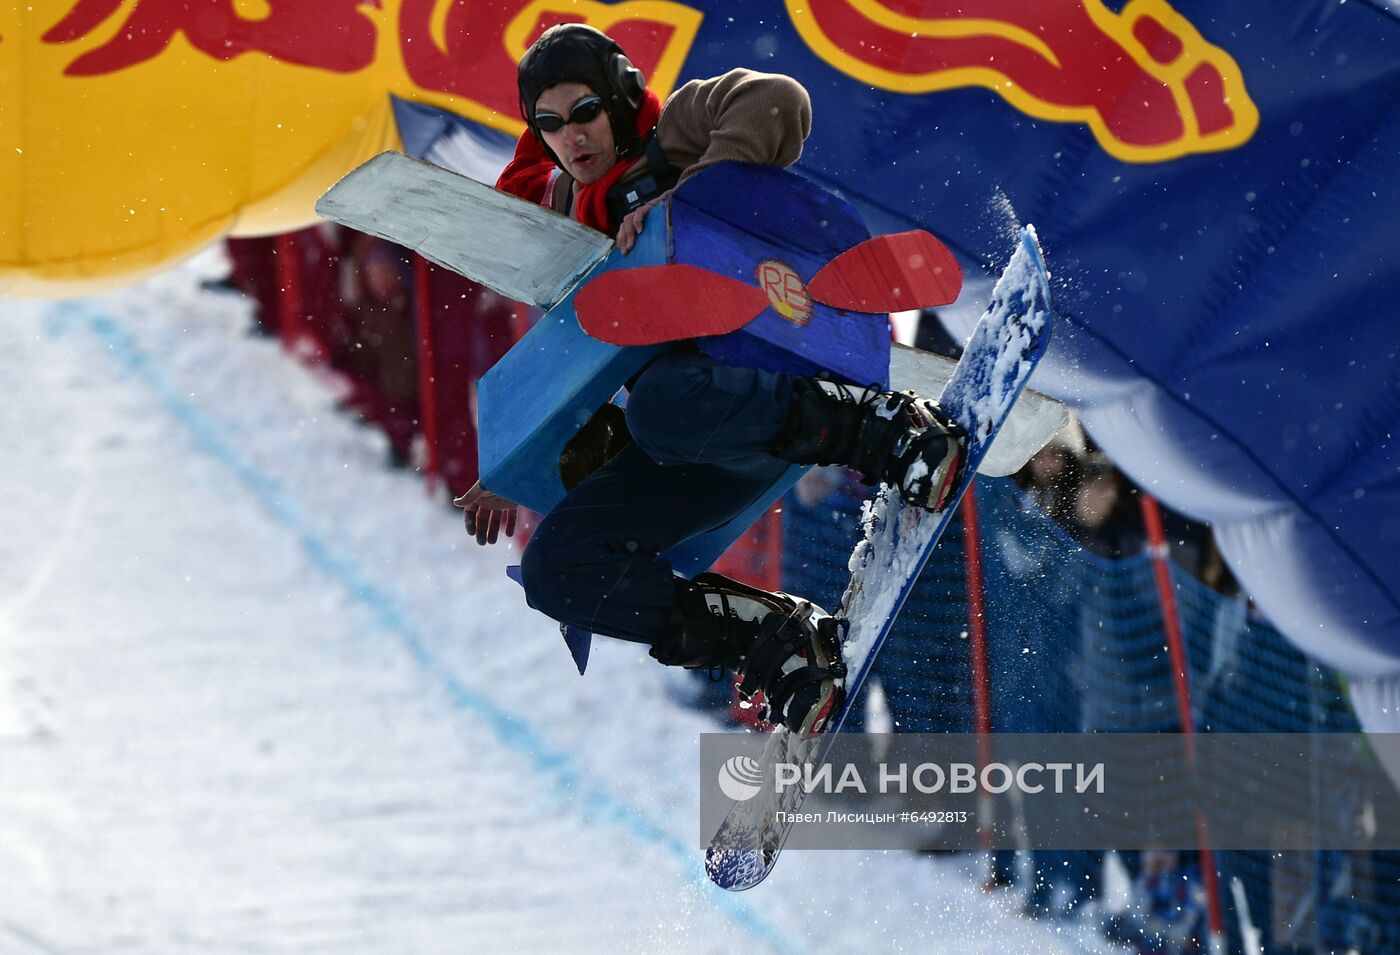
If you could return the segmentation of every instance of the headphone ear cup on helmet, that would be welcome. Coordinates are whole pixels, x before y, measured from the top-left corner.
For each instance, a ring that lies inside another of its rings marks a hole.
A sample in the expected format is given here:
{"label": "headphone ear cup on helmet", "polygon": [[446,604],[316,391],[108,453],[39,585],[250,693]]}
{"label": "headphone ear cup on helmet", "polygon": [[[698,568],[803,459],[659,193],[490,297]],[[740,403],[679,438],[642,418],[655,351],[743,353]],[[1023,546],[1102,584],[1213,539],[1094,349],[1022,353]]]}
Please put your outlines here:
{"label": "headphone ear cup on helmet", "polygon": [[635,67],[625,55],[619,52],[613,55],[611,64],[613,76],[614,88],[623,95],[634,109],[639,108],[646,88],[645,78],[641,71]]}

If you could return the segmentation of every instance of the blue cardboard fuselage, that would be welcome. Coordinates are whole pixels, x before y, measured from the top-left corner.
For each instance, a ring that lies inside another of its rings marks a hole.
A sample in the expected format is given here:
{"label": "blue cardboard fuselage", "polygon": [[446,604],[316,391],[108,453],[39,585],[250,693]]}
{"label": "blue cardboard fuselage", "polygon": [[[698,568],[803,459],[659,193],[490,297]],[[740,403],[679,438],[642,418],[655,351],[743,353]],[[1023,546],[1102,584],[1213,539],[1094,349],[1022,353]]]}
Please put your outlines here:
{"label": "blue cardboard fuselage", "polygon": [[[765,166],[723,163],[687,180],[669,199],[652,210],[633,250],[626,257],[614,251],[581,284],[607,270],[673,263],[693,265],[764,288],[773,304],[738,332],[693,340],[709,355],[728,364],[826,377],[861,385],[888,386],[890,337],[885,317],[849,313],[811,302],[805,284],[832,258],[870,236],[851,205],[795,174]],[[618,347],[590,338],[578,325],[571,293],[545,315],[478,383],[480,473],[483,487],[540,513],[549,512],[566,494],[557,469],[560,453],[575,433],[649,361],[674,346]],[[794,465],[744,512],[726,524],[682,543],[665,555],[677,572],[689,577],[704,570],[806,470]]]}

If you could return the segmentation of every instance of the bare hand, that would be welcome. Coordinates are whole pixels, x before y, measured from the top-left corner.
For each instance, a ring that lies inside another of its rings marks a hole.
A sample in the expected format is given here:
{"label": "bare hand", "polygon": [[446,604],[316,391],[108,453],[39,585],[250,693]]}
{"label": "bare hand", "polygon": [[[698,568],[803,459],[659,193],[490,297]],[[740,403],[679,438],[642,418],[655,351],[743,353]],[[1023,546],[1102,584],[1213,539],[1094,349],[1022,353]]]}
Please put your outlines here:
{"label": "bare hand", "polygon": [[516,526],[518,509],[517,505],[485,489],[478,481],[471,489],[453,501],[455,505],[464,508],[467,533],[475,536],[479,545],[495,544],[499,534],[502,530],[507,538],[513,536]]}
{"label": "bare hand", "polygon": [[621,253],[625,255],[631,251],[635,244],[637,236],[641,234],[645,217],[652,208],[666,198],[669,193],[664,193],[628,214],[622,220],[616,240],[617,245]]}

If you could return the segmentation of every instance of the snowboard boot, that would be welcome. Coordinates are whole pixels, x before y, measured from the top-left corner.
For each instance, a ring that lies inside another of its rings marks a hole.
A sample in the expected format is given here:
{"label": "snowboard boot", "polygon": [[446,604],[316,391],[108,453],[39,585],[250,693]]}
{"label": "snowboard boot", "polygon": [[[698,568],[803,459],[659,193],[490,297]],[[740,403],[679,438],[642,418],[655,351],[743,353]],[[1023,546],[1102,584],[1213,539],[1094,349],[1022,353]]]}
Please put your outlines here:
{"label": "snowboard boot", "polygon": [[880,391],[872,387],[862,389],[818,379],[799,379],[795,385],[789,419],[772,453],[798,464],[843,465],[858,471],[866,484],[885,483],[896,489],[907,504],[935,511],[943,509],[961,477],[968,436],[935,402],[908,392]]}
{"label": "snowboard boot", "polygon": [[845,669],[841,661],[839,622],[808,601],[784,593],[764,591],[709,572],[690,581],[678,580],[678,609],[676,622],[667,636],[653,647],[650,654],[663,664],[696,669],[731,669],[740,675],[739,691],[745,702],[766,706],[765,717],[803,735],[820,732],[840,707],[844,697]]}

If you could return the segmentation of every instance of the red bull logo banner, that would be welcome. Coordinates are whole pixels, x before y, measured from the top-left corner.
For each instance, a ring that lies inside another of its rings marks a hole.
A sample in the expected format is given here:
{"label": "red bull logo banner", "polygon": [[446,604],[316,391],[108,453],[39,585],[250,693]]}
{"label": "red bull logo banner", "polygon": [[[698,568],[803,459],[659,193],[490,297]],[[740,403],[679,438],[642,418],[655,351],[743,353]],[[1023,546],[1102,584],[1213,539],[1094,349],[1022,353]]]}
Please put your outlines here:
{"label": "red bull logo banner", "polygon": [[1085,125],[1103,150],[1125,162],[1159,162],[1194,153],[1233,148],[1248,140],[1258,126],[1258,111],[1249,97],[1240,68],[1227,51],[1205,40],[1193,24],[1162,0],[1132,0],[1117,14],[1097,0],[933,0],[786,0],[787,10],[801,37],[821,58],[844,73],[874,87],[899,93],[921,94],[972,86],[993,90],[1015,108],[1038,119]]}
{"label": "red bull logo banner", "polygon": [[[282,231],[314,222],[313,200],[339,177],[380,150],[401,146],[390,96],[451,111],[508,136],[521,132],[514,64],[539,32],[560,21],[588,22],[614,35],[664,98],[679,83],[741,66],[794,76],[812,93],[815,120],[798,169],[853,202],[876,231],[931,228],[971,264],[1003,261],[1012,224],[1034,221],[1056,268],[1057,307],[1067,329],[1041,374],[1072,383],[1101,444],[1134,479],[1159,489],[1166,503],[1211,522],[1224,555],[1268,616],[1315,658],[1371,674],[1400,666],[1400,600],[1392,583],[1400,497],[1375,464],[1394,423],[1376,410],[1394,408],[1394,323],[1374,318],[1400,296],[1400,235],[1393,158],[1400,153],[1400,9],[1395,0],[1281,0],[1268,4],[1191,0],[288,0],[0,0],[0,294],[71,294],[154,271],[224,234]],[[812,304],[795,273],[772,261],[755,278],[787,321],[801,326]],[[1305,555],[1283,567],[1277,554]]]}
{"label": "red bull logo banner", "polygon": [[0,175],[8,187],[0,193],[0,294],[65,294],[125,281],[165,265],[225,233],[258,234],[298,228],[314,221],[313,200],[344,173],[381,150],[398,146],[389,94],[444,108],[509,134],[523,131],[515,87],[515,62],[540,32],[561,21],[587,22],[617,37],[663,98],[677,82],[704,15],[698,9],[668,0],[296,0],[0,0]]}
{"label": "red bull logo banner", "polygon": [[0,198],[0,289],[23,292],[61,291],[149,270],[230,230],[251,235],[305,225],[316,195],[358,162],[397,143],[387,95],[439,106],[506,133],[521,133],[514,64],[537,35],[559,21],[587,22],[614,35],[663,98],[683,79],[739,66],[794,73],[812,88],[819,119],[839,114],[847,94],[872,89],[914,98],[972,86],[993,90],[1011,107],[1034,118],[1084,126],[1106,153],[1126,162],[1151,163],[1240,145],[1254,133],[1259,117],[1236,61],[1163,0],[1134,0],[1116,14],[1097,0],[965,0],[791,0],[774,10],[666,0],[37,0],[0,0],[0,72],[25,77],[0,99],[0,175],[18,186]]}
{"label": "red bull logo banner", "polygon": [[66,77],[98,77],[136,68],[159,57],[177,37],[205,56],[225,63],[246,54],[261,54],[279,63],[341,74],[355,74],[397,57],[409,82],[395,92],[458,97],[463,112],[515,132],[524,129],[517,117],[514,77],[515,63],[534,39],[547,28],[562,22],[586,22],[613,35],[662,93],[671,90],[703,15],[699,11],[667,0],[627,0],[615,4],[578,0],[284,0],[79,0],[41,36],[44,44],[72,45],[78,51],[61,70]]}

